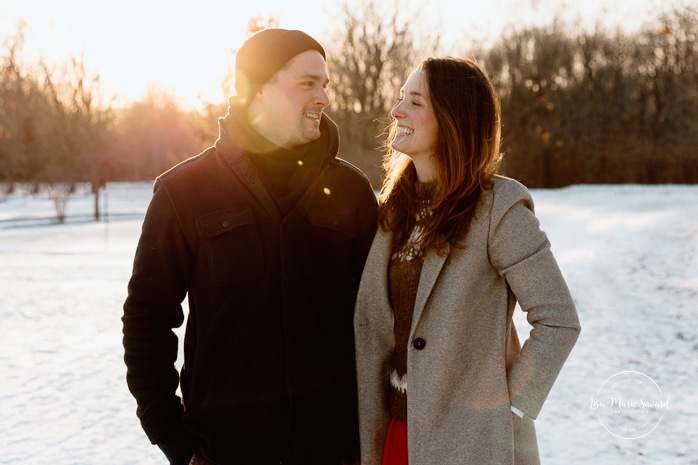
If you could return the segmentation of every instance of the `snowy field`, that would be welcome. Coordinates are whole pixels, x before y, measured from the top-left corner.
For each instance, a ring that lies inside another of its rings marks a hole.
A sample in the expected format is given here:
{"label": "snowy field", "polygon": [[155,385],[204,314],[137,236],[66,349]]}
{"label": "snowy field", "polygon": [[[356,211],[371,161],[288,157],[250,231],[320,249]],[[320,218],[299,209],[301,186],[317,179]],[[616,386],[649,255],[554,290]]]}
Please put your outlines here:
{"label": "snowy field", "polygon": [[[698,186],[574,186],[561,190],[532,190],[538,214],[577,303],[583,329],[580,338],[536,422],[543,465],[698,464]],[[102,206],[109,212],[108,221],[88,222],[94,202],[90,194],[79,191],[67,203],[67,224],[51,224],[53,205],[45,192],[34,195],[15,193],[0,203],[0,464],[63,465],[94,464],[128,465],[165,463],[162,454],[147,442],[135,415],[135,403],[126,387],[121,344],[121,311],[141,222],[150,194],[150,184],[109,184]],[[639,439],[626,439],[605,428],[590,403],[607,379],[622,371],[636,371],[652,379],[667,402],[654,429]],[[520,311],[516,322],[525,337],[529,330]]]}

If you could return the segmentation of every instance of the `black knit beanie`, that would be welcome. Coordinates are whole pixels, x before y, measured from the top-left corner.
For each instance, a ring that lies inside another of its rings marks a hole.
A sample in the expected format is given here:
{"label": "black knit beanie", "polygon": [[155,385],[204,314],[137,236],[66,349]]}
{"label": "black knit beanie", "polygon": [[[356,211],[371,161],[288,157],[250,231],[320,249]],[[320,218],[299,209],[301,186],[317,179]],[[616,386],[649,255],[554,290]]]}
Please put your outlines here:
{"label": "black knit beanie", "polygon": [[244,98],[249,98],[254,94],[295,56],[305,51],[312,50],[318,51],[325,59],[325,52],[323,48],[317,41],[303,31],[278,28],[268,28],[255,33],[247,39],[236,53],[235,78],[235,88],[238,95]]}

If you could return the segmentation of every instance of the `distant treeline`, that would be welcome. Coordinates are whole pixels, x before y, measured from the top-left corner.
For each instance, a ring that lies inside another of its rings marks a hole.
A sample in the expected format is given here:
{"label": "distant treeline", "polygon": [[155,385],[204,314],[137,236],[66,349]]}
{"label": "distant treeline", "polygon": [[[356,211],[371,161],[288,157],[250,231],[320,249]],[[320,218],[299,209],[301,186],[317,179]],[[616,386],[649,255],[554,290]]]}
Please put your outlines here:
{"label": "distant treeline", "polygon": [[526,29],[506,37],[484,55],[485,66],[496,81],[502,102],[505,159],[504,170],[530,186],[551,187],[579,183],[698,183],[698,10],[686,9],[663,15],[652,27],[635,35],[589,33],[571,36],[561,27]]}
{"label": "distant treeline", "polygon": [[[532,187],[555,187],[578,183],[698,183],[698,12],[695,7],[685,7],[664,13],[644,30],[634,34],[607,31],[581,32],[556,22],[544,27],[515,28],[489,48],[472,45],[461,53],[480,60],[495,82],[502,102],[503,126],[504,173]],[[82,57],[70,57],[62,68],[22,61],[23,38],[20,30],[0,52],[0,181],[44,183],[130,181],[151,179],[176,163],[211,145],[217,136],[216,118],[226,112],[226,102],[215,102],[198,111],[183,110],[172,94],[153,88],[143,100],[115,109],[103,94],[99,75],[89,73]],[[340,125],[342,156],[362,168],[377,187],[380,183],[381,135],[390,109],[410,69],[426,53],[439,54],[438,35],[414,40],[415,23],[380,14],[370,6],[353,7],[344,5],[344,23],[327,47],[332,80],[329,113]],[[275,22],[258,18],[250,20],[250,32]]]}

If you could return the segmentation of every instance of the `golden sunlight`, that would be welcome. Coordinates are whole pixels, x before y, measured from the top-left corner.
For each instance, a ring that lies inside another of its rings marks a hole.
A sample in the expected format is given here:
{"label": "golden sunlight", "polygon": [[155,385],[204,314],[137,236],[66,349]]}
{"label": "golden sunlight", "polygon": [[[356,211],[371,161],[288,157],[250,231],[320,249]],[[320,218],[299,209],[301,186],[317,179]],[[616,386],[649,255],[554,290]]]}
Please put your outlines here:
{"label": "golden sunlight", "polygon": [[232,51],[244,41],[248,19],[258,16],[278,18],[281,27],[301,28],[314,35],[321,32],[323,8],[319,0],[247,2],[219,2],[212,0],[202,0],[196,3],[131,0],[125,0],[116,4],[109,2],[73,0],[58,2],[47,0],[20,2],[0,0],[0,38],[5,42],[21,30],[24,36],[23,54],[31,61],[43,59],[54,66],[66,62],[69,57],[82,55],[91,72],[100,75],[104,93],[114,97],[117,105],[140,99],[146,94],[147,88],[155,86],[176,96],[187,106],[198,107],[204,102],[221,102],[225,97],[222,86],[234,63]]}
{"label": "golden sunlight", "polygon": [[[141,99],[154,86],[177,97],[178,101],[188,107],[199,107],[205,102],[219,103],[225,100],[223,82],[231,73],[234,63],[232,51],[244,41],[248,21],[254,17],[275,18],[281,27],[303,29],[325,44],[334,39],[339,0],[329,2],[321,0],[269,0],[258,2],[242,2],[202,0],[195,3],[185,2],[126,0],[117,3],[104,1],[68,0],[57,2],[50,0],[0,0],[0,38],[5,45],[21,30],[24,36],[23,54],[38,63],[39,57],[56,66],[66,62],[72,56],[83,56],[86,65],[92,73],[101,75],[102,91],[118,105]],[[407,0],[406,10],[416,6],[421,15],[413,24],[417,35],[434,20],[443,25],[442,43],[449,47],[474,36],[485,41],[499,38],[506,25],[551,18],[553,14],[575,14],[627,23],[632,16],[626,7],[610,7],[600,0],[589,0],[576,10],[555,0],[497,0],[473,3],[456,0]],[[652,0],[639,0],[631,5],[634,11],[645,13]]]}

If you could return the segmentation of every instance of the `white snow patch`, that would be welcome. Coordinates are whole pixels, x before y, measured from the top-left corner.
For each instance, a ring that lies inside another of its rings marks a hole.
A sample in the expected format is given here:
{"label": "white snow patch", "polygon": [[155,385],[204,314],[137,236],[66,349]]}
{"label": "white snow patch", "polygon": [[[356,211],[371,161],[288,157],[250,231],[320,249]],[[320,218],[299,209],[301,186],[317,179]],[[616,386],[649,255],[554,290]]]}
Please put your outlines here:
{"label": "white snow patch", "polygon": [[[536,422],[543,464],[613,465],[624,464],[698,464],[698,309],[698,186],[577,186],[553,190],[532,190],[537,212],[577,304],[583,329],[579,340]],[[95,199],[84,190],[71,197],[66,208],[67,224],[51,224],[53,205],[45,191],[32,196],[20,190],[0,203],[0,464],[66,465],[87,464],[141,464],[166,463],[163,455],[148,442],[135,415],[135,402],[126,388],[121,342],[121,312],[143,215],[150,198],[151,184],[109,184],[101,207],[108,211],[107,221],[89,221]],[[625,370],[640,371],[653,379],[670,400],[670,408],[653,433],[636,440],[616,438],[602,427],[588,403],[608,377]],[[516,312],[516,323],[525,339],[529,330],[523,312]]]}

